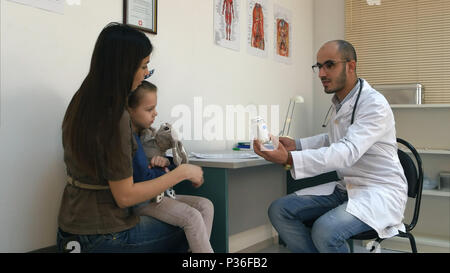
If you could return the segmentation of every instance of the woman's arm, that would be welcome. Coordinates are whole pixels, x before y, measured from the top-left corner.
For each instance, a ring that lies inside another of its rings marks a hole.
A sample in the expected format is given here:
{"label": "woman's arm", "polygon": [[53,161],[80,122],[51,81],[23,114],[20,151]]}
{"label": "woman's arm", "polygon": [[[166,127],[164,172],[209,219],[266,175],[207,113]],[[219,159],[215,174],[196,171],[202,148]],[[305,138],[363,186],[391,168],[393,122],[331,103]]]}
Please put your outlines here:
{"label": "woman's arm", "polygon": [[125,208],[151,199],[167,189],[175,185],[184,180],[189,180],[193,183],[194,187],[200,187],[203,183],[203,172],[201,167],[189,164],[182,164],[172,171],[164,175],[154,179],[138,183],[134,183],[132,176],[118,181],[109,181],[109,183],[112,193],[117,204],[121,208]]}

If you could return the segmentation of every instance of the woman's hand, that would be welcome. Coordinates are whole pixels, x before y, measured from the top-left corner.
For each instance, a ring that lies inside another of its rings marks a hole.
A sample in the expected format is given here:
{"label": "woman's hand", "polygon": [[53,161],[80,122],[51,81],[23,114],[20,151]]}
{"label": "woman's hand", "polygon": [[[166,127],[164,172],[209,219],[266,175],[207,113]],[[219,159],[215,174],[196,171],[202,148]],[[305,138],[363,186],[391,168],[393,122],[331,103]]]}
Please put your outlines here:
{"label": "woman's hand", "polygon": [[151,160],[149,167],[149,168],[158,167],[162,167],[162,168],[166,167],[170,165],[170,161],[166,158],[161,156],[154,156]]}

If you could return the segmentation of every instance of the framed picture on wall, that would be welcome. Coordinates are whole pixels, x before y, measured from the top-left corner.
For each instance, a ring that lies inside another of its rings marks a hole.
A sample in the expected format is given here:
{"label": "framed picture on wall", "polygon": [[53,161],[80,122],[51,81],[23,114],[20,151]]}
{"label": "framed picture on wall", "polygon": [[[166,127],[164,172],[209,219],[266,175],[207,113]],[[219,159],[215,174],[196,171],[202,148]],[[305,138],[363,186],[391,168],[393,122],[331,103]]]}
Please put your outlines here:
{"label": "framed picture on wall", "polygon": [[157,34],[157,0],[124,0],[124,10],[123,23],[148,33]]}

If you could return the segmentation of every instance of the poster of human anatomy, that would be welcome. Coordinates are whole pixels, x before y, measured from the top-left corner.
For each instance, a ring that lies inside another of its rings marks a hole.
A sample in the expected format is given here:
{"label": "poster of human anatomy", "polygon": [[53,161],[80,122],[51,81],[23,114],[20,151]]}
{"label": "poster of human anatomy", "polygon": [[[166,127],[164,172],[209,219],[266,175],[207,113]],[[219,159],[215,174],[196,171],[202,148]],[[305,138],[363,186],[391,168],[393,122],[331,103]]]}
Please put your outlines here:
{"label": "poster of human anatomy", "polygon": [[248,11],[247,52],[250,54],[257,56],[264,57],[268,57],[268,36],[266,32],[268,31],[268,17],[267,0],[248,0]]}
{"label": "poster of human anatomy", "polygon": [[293,40],[292,37],[293,33],[292,28],[292,13],[288,10],[282,7],[275,4],[274,7],[274,41],[275,53],[274,55],[276,60],[284,63],[291,64],[292,62],[292,44]]}
{"label": "poster of human anatomy", "polygon": [[238,51],[240,50],[240,7],[239,0],[214,0],[214,42],[220,46]]}

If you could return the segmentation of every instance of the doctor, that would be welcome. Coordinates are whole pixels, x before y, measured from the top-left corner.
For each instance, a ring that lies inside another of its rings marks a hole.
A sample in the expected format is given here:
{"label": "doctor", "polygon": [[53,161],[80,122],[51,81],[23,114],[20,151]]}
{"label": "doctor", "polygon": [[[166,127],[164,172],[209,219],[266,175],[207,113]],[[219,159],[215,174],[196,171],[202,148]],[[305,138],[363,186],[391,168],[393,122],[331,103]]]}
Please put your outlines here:
{"label": "doctor", "polygon": [[[291,252],[350,252],[346,240],[354,235],[373,229],[383,238],[393,237],[399,230],[404,231],[403,216],[407,199],[407,182],[398,158],[394,117],[390,107],[384,96],[372,88],[367,81],[357,77],[356,71],[357,59],[354,47],[346,41],[337,40],[325,43],[320,49],[317,55],[317,62],[312,69],[319,74],[326,94],[333,94],[332,103],[323,126],[329,126],[328,133],[297,140],[281,137],[278,149],[274,151],[261,151],[258,140],[254,141],[254,151],[269,161],[292,166],[291,175],[296,180],[336,170],[341,180],[301,190],[274,201],[269,208],[269,219]],[[306,221],[314,223],[311,230],[304,225]]]}

